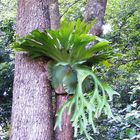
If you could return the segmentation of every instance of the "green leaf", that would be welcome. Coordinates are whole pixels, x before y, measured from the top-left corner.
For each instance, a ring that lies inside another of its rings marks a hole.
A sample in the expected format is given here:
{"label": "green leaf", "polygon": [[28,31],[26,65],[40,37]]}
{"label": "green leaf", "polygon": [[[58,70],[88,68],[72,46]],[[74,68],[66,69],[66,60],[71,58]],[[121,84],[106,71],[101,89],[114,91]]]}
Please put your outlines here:
{"label": "green leaf", "polygon": [[56,89],[62,87],[63,87],[63,79],[65,75],[66,72],[67,74],[68,68],[69,67],[60,65],[55,65],[54,67],[53,65],[52,72],[52,86]]}
{"label": "green leaf", "polygon": [[111,58],[110,54],[104,53],[100,54],[96,54],[94,55],[85,62],[84,64],[90,66],[94,66],[92,65],[97,64],[103,61],[107,60]]}
{"label": "green leaf", "polygon": [[51,80],[52,82],[53,72],[53,67],[57,64],[53,61],[51,60],[47,63],[48,75],[49,80]]}
{"label": "green leaf", "polygon": [[136,135],[136,131],[137,130],[133,129],[128,128],[126,131],[126,136],[127,134],[130,138]]}
{"label": "green leaf", "polygon": [[77,75],[75,71],[71,70],[69,71],[65,74],[65,75],[63,79],[63,86],[65,90],[68,94],[75,94],[75,92],[77,84]]}
{"label": "green leaf", "polygon": [[[108,95],[109,94],[113,91],[112,95],[113,94],[116,93],[108,87],[110,86],[105,86],[105,84],[101,83],[92,71],[86,68],[76,67],[75,68],[76,72],[77,70],[77,79],[78,81],[76,91],[74,95],[71,100],[68,101],[70,106],[70,108],[66,105],[62,106],[69,109],[67,110],[70,110],[71,110],[71,107],[74,106],[74,110],[71,119],[73,127],[74,125],[75,131],[75,137],[77,136],[77,132],[79,121],[80,123],[79,127],[80,131],[84,133],[88,139],[91,139],[88,133],[87,128],[88,124],[92,124],[92,129],[93,127],[94,132],[96,132],[96,128],[95,126],[94,119],[99,117],[103,111],[104,111],[106,115],[110,118],[110,117],[114,118],[107,100]],[[95,86],[94,85],[94,89],[89,95],[84,93],[82,89],[82,85],[88,76],[91,76]],[[90,98],[87,97],[90,95]],[[112,98],[111,94],[110,97],[111,98]],[[86,112],[87,116],[85,114]],[[108,94],[104,94],[107,93],[108,93]]]}
{"label": "green leaf", "polygon": [[91,47],[92,48],[87,49],[87,54],[85,58],[88,59],[92,57],[94,53],[107,49],[111,49],[111,45],[110,47],[108,42],[100,42],[96,44]]}
{"label": "green leaf", "polygon": [[107,61],[103,60],[102,63],[105,67],[109,67],[108,68],[112,66],[112,64],[110,63],[106,60]]}
{"label": "green leaf", "polygon": [[14,47],[17,51],[21,51],[21,50],[29,52],[30,56],[34,57],[33,58],[42,56],[45,57],[49,57],[55,61],[60,62],[69,63],[69,65],[72,65],[81,63],[84,61],[89,61],[90,64],[91,62],[90,57],[95,62],[106,59],[107,56],[103,53],[97,56],[97,53],[97,52],[102,51],[108,48],[109,48],[108,42],[102,41],[96,44],[92,47],[88,49],[86,47],[90,42],[96,40],[97,37],[88,34],[88,30],[91,25],[87,25],[86,23],[79,20],[75,22],[71,22],[63,21],[61,25],[61,28],[55,31],[51,30],[46,30],[45,32],[41,32],[37,30],[32,31],[30,34],[20,39],[14,44],[13,49]]}

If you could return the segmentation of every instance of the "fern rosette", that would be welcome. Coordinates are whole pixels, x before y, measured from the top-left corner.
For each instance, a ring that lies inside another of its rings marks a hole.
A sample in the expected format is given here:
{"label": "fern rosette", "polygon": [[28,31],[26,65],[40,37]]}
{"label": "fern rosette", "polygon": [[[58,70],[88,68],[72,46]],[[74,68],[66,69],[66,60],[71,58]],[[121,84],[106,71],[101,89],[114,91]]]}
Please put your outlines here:
{"label": "fern rosette", "polygon": [[[30,34],[20,39],[14,44],[14,48],[18,51],[25,51],[29,52],[30,56],[34,58],[41,57],[47,57],[51,58],[48,68],[49,68],[49,76],[51,80],[53,86],[56,90],[60,89],[64,89],[67,93],[67,94],[71,95],[69,99],[60,109],[56,114],[57,118],[55,128],[58,126],[61,130],[61,120],[63,112],[66,108],[68,113],[71,117],[71,121],[73,126],[75,130],[75,137],[77,136],[78,130],[86,135],[89,140],[90,138],[87,129],[87,125],[91,124],[95,133],[96,131],[94,120],[100,116],[103,111],[108,117],[113,117],[110,107],[109,103],[112,99],[114,94],[118,94],[107,85],[103,83],[97,78],[92,69],[91,66],[102,61],[110,58],[110,55],[109,55],[111,47],[109,46],[109,42],[105,41],[99,41],[97,37],[92,35],[88,34],[88,32],[92,25],[88,25],[84,22],[79,21],[73,22],[62,22],[60,29],[54,31],[52,30],[46,30],[45,32],[41,32],[37,30],[32,31]],[[92,41],[94,41],[94,45],[87,47]]]}

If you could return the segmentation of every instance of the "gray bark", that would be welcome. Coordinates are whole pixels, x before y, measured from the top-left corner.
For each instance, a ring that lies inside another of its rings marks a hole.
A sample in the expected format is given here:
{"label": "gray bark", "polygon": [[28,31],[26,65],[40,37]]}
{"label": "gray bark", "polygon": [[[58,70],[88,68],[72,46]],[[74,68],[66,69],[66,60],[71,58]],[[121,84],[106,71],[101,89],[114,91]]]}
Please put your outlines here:
{"label": "gray bark", "polygon": [[[68,116],[67,111],[66,113],[66,109],[63,113],[62,122],[62,131],[61,131],[57,128],[55,131],[55,140],[72,140],[73,138],[73,128],[70,120],[70,116]],[[51,29],[55,30],[59,28],[60,26],[60,20],[59,7],[58,0],[50,0],[49,3],[50,18],[51,24]],[[55,111],[56,113],[68,99],[67,97],[67,93],[65,92],[63,87],[56,89],[56,102]]]}
{"label": "gray bark", "polygon": [[59,7],[58,0],[49,0],[49,7],[50,15],[51,29],[53,29],[54,30],[59,28],[60,24],[60,20]]}
{"label": "gray bark", "polygon": [[48,0],[19,0],[18,3],[18,10],[16,30],[17,34],[21,35],[19,36],[24,36],[26,34],[30,32],[34,29],[38,29],[42,31],[47,28],[50,28],[50,20],[49,11]]}
{"label": "gray bark", "polygon": [[[55,140],[72,140],[73,138],[73,128],[70,120],[70,116],[68,115],[66,109],[63,113],[62,118],[62,124],[61,122],[62,131],[60,131],[58,127],[55,131]],[[68,99],[68,98],[67,94],[59,94],[61,95],[57,95],[57,101],[56,105],[57,107],[57,111],[61,106],[62,108],[62,106]]]}
{"label": "gray bark", "polygon": [[[16,54],[15,63],[15,68],[14,87],[13,94],[12,117],[12,127],[10,140],[54,140],[53,123],[53,115],[51,97],[51,89],[50,84],[48,79],[47,64],[47,60],[39,59],[33,60],[29,57],[27,53],[20,53]],[[48,0],[18,0],[18,7],[17,26],[16,30],[20,37],[25,35],[34,29],[38,29],[42,31],[46,28],[50,28],[49,12],[48,7]]]}
{"label": "gray bark", "polygon": [[93,26],[90,31],[91,34],[99,36],[102,34],[102,27],[104,23],[104,17],[106,8],[107,0],[88,0],[88,1],[85,12],[84,19],[85,21],[89,23],[93,21],[95,18],[96,20],[96,22]]}

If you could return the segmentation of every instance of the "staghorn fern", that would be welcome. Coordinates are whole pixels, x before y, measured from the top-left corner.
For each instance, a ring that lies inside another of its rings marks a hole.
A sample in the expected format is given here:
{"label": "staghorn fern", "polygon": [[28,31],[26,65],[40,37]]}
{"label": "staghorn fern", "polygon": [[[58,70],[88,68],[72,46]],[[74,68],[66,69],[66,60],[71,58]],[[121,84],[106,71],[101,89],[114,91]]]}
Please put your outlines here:
{"label": "staghorn fern", "polygon": [[[60,109],[56,114],[57,118],[56,125],[55,123],[55,128],[58,127],[61,129],[61,122],[62,116],[64,109],[67,109],[68,114],[71,115],[71,121],[76,133],[74,135],[76,138],[78,129],[79,129],[81,134],[83,133],[86,135],[87,139],[91,139],[88,133],[86,128],[88,124],[91,124],[94,131],[96,133],[96,128],[94,123],[94,119],[98,118],[103,111],[108,117],[113,117],[110,107],[109,103],[112,99],[114,94],[119,94],[113,90],[107,85],[103,83],[98,79],[89,66],[100,62],[110,58],[111,47],[109,46],[109,42],[105,41],[98,40],[98,37],[87,34],[92,25],[88,25],[84,22],[79,21],[73,22],[65,22],[67,21],[62,22],[60,29],[54,31],[52,30],[46,30],[45,32],[41,32],[37,30],[32,31],[30,34],[20,39],[14,44],[13,48],[19,51],[25,51],[29,52],[30,56],[34,58],[41,57],[48,57],[52,59],[49,63],[49,76],[52,82],[52,86],[56,89],[62,87],[63,87],[66,92],[71,95],[69,99]],[[89,48],[85,47],[92,41],[98,42]]]}

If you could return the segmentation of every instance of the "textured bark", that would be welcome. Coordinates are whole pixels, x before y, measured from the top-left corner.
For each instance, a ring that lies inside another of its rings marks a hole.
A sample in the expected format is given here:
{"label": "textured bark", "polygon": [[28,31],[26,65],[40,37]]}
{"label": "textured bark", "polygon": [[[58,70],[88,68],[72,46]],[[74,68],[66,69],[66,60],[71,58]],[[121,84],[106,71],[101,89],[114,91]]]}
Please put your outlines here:
{"label": "textured bark", "polygon": [[88,3],[86,7],[84,18],[85,21],[89,23],[93,21],[95,18],[96,20],[96,22],[93,26],[90,31],[91,34],[99,36],[102,34],[102,27],[104,23],[104,18],[105,12],[107,1],[108,0],[88,0]]}
{"label": "textured bark", "polygon": [[[70,121],[70,116],[68,116],[67,112],[65,111],[67,110],[65,110],[62,116],[62,121],[61,128],[62,126],[62,131],[61,131],[57,128],[55,132],[55,140],[72,140],[73,138],[73,129],[72,125]],[[57,96],[57,105],[56,103],[57,107],[57,111],[68,99],[68,98],[67,94],[61,95],[62,94],[58,95]]]}
{"label": "textured bark", "polygon": [[13,102],[12,123],[12,132],[11,139],[14,140],[52,140],[53,132],[52,133],[53,127],[52,116],[51,111],[52,113],[51,104],[51,89],[48,83],[49,82],[47,78],[48,74],[46,70],[46,66],[45,68],[46,63],[47,62],[40,59],[36,60],[32,60],[27,54],[22,53],[18,53],[16,56],[16,60],[15,61],[16,65],[15,69],[14,88]]}
{"label": "textured bark", "polygon": [[50,20],[49,11],[48,0],[19,0],[18,3],[18,10],[16,30],[17,34],[21,35],[19,36],[24,36],[26,34],[30,32],[34,29],[38,29],[42,31],[47,28],[50,28]]}
{"label": "textured bark", "polygon": [[[58,127],[55,131],[55,140],[72,140],[73,138],[73,132],[74,132],[71,121],[70,120],[71,117],[68,115],[66,110],[63,112],[61,126],[62,126],[62,130],[61,131]],[[67,103],[68,98],[68,94],[65,92],[63,88],[59,89],[57,89],[56,94],[56,113],[65,103],[66,101]]]}
{"label": "textured bark", "polygon": [[[12,118],[12,123],[11,140],[53,140],[54,135],[53,130],[53,115],[51,99],[51,90],[50,85],[48,79],[47,65],[47,61],[40,59],[33,60],[25,53],[21,52],[21,53],[16,54],[15,63],[15,69],[14,86],[13,95]],[[23,36],[34,29],[38,29],[42,31],[46,28],[50,27],[49,15],[48,4],[48,0],[18,0],[18,5],[17,28],[16,30],[19,36]]]}
{"label": "textured bark", "polygon": [[49,7],[50,15],[51,29],[53,29],[54,30],[59,28],[60,24],[60,20],[59,7],[58,0],[49,0]]}
{"label": "textured bark", "polygon": [[[62,131],[61,131],[57,128],[55,131],[55,140],[72,140],[73,138],[73,129],[72,125],[70,121],[70,116],[68,116],[67,111],[66,113],[66,109],[63,113],[62,124],[61,122],[62,126]],[[58,0],[50,0],[49,3],[50,18],[51,24],[51,29],[53,29],[54,30],[59,28],[60,24],[60,18],[59,9]],[[55,90],[56,94],[56,101],[55,112],[57,112],[62,105],[66,102],[68,98],[67,97],[67,93],[65,92],[63,87],[59,87],[59,88]]]}

